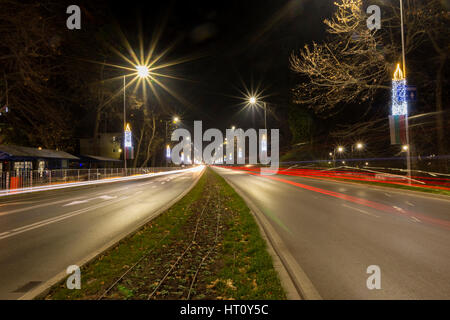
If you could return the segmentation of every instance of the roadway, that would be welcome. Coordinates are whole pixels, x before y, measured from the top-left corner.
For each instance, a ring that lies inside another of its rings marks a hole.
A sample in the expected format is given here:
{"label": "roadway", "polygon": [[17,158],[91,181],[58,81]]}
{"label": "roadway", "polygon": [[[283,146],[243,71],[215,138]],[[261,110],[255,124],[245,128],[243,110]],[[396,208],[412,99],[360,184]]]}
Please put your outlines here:
{"label": "roadway", "polygon": [[0,198],[0,299],[18,299],[24,297],[44,286],[65,272],[69,265],[77,264],[98,253],[122,237],[138,228],[189,190],[200,175],[200,171],[188,170],[183,172],[132,180],[115,182],[88,186],[4,196]]}
{"label": "roadway", "polygon": [[[230,182],[251,203],[270,225],[271,229],[280,240],[288,255],[295,260],[298,270],[290,270],[292,278],[292,273],[303,274],[312,285],[312,289],[324,299],[450,299],[450,201],[416,193],[398,191],[384,188],[377,189],[360,185],[286,175],[262,176],[243,171],[215,167],[216,171]],[[366,283],[368,277],[367,268],[372,265],[379,266],[381,273],[381,289],[368,290]]]}

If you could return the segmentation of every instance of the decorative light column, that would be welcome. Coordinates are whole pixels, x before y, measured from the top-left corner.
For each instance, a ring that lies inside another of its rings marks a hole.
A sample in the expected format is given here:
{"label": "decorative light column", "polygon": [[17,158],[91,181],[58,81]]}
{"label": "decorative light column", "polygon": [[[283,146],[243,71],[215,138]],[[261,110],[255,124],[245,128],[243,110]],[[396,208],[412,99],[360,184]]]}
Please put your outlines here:
{"label": "decorative light column", "polygon": [[406,98],[406,91],[407,81],[403,71],[398,63],[392,79],[392,103],[391,116],[389,117],[391,140],[391,144],[401,144],[408,147],[406,148],[402,148],[403,152],[406,152],[407,171],[408,181],[410,184],[411,172],[411,164],[409,142],[408,117],[408,106]]}

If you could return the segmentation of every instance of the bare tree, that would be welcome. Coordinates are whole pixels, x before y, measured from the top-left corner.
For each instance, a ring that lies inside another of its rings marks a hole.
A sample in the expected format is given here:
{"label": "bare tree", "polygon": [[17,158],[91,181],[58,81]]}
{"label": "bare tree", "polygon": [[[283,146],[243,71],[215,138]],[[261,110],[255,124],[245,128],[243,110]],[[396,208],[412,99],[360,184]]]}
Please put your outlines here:
{"label": "bare tree", "polygon": [[[293,88],[294,102],[305,105],[324,118],[331,117],[347,106],[363,103],[365,112],[360,123],[343,126],[331,134],[337,138],[381,132],[380,122],[375,120],[388,116],[371,108],[377,96],[388,97],[387,90],[391,90],[391,79],[396,63],[401,62],[400,10],[398,1],[375,1],[370,4],[379,4],[383,16],[381,30],[369,31],[366,21],[368,16],[361,0],[340,0],[336,4],[336,11],[333,17],[324,21],[327,27],[328,38],[321,44],[314,43],[297,53],[292,53],[290,60],[291,69],[299,76],[299,83]],[[422,91],[421,108],[427,111],[436,110],[437,149],[440,155],[446,154],[446,148],[443,111],[444,107],[443,103],[446,66],[449,52],[449,13],[439,0],[404,0],[405,50],[407,59],[406,70],[408,79],[413,79]],[[419,139],[421,135],[413,135]],[[387,130],[383,123],[383,130]]]}
{"label": "bare tree", "polygon": [[[308,45],[298,53],[292,53],[290,60],[291,69],[300,76],[302,81],[293,89],[295,103],[306,104],[317,113],[327,117],[334,114],[337,105],[348,103],[363,103],[374,97],[379,90],[387,90],[391,88],[390,81],[396,62],[401,61],[400,22],[399,6],[391,2],[379,1],[383,14],[382,29],[370,31],[367,27],[366,21],[368,16],[365,12],[362,0],[342,0],[335,4],[337,9],[332,19],[326,19],[327,31],[330,36],[323,44],[313,43],[312,47]],[[448,52],[448,14],[438,0],[407,0],[405,11],[405,19],[406,33],[405,44],[406,54],[412,54],[420,46],[429,40],[437,45],[435,49],[440,62],[439,67],[442,72]],[[441,90],[435,94],[442,97],[442,80],[438,77],[436,90]],[[439,47],[433,39],[440,34],[444,46]],[[408,73],[421,72],[413,69],[407,69]]]}
{"label": "bare tree", "polygon": [[382,50],[382,40],[380,35],[369,30],[366,25],[366,16],[363,10],[361,1],[342,0],[341,3],[336,3],[337,9],[333,19],[324,21],[328,27],[327,31],[332,35],[328,41],[321,44],[313,43],[312,47],[307,45],[299,54],[292,53],[290,60],[291,69],[303,77],[303,81],[294,88],[294,102],[309,105],[316,113],[332,115],[333,110],[338,104],[356,101],[367,101],[379,89],[390,89],[386,83],[389,66],[385,60],[385,56]]}
{"label": "bare tree", "polygon": [[3,0],[0,12],[0,33],[2,37],[0,44],[0,72],[5,78],[0,87],[0,101],[5,101],[6,91],[6,82],[8,86],[8,96],[10,113],[7,120],[13,133],[5,140],[24,139],[31,144],[56,148],[66,145],[71,136],[72,128],[67,120],[68,108],[68,102],[65,96],[60,95],[58,79],[64,71],[64,64],[61,58],[61,37],[55,25],[55,19],[52,13],[39,3],[25,3],[21,1]]}

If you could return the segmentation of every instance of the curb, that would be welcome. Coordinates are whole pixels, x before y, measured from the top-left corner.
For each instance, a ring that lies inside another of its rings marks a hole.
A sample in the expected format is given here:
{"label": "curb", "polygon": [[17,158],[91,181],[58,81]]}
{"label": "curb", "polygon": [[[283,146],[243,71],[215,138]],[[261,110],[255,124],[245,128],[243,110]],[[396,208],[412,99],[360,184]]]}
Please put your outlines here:
{"label": "curb", "polygon": [[[125,232],[117,236],[102,247],[96,251],[90,254],[76,263],[74,264],[80,267],[88,263],[93,260],[99,256],[104,252],[112,248],[117,245],[120,241],[134,234],[145,225],[166,211],[171,207],[177,202],[179,201],[196,186],[199,180],[203,175],[205,171],[205,167],[189,188],[184,191],[178,196],[168,203],[159,209],[151,216],[147,219],[142,222],[137,228],[128,232]],[[64,279],[68,276],[65,270],[55,276],[39,286],[32,290],[19,297],[18,300],[31,300],[37,297],[44,296],[48,293],[52,286],[53,286]]]}

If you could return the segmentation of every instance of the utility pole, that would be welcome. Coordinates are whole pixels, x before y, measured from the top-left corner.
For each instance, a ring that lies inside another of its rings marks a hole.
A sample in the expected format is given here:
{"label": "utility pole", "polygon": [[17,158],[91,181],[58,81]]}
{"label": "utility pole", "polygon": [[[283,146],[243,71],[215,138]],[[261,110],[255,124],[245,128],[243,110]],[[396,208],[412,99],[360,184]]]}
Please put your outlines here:
{"label": "utility pole", "polygon": [[267,104],[268,103],[264,102],[264,121],[266,131],[267,129],[267,120],[266,116],[267,110]]}
{"label": "utility pole", "polygon": [[[406,141],[406,143],[408,147],[406,153],[407,170],[408,184],[411,184],[411,149],[409,135],[409,134],[408,111],[408,109],[405,118]],[[406,63],[405,50],[404,31],[403,8],[403,2],[404,1],[400,0],[400,6],[401,28],[401,33],[402,51],[402,55],[403,75],[405,79],[407,79],[406,74]]]}
{"label": "utility pole", "polygon": [[125,171],[125,175],[127,175],[127,153],[125,143],[125,139],[126,119],[126,77],[124,74],[123,79],[123,117],[124,121],[123,126],[123,135],[124,133],[123,139],[124,143],[123,144],[124,166]]}

